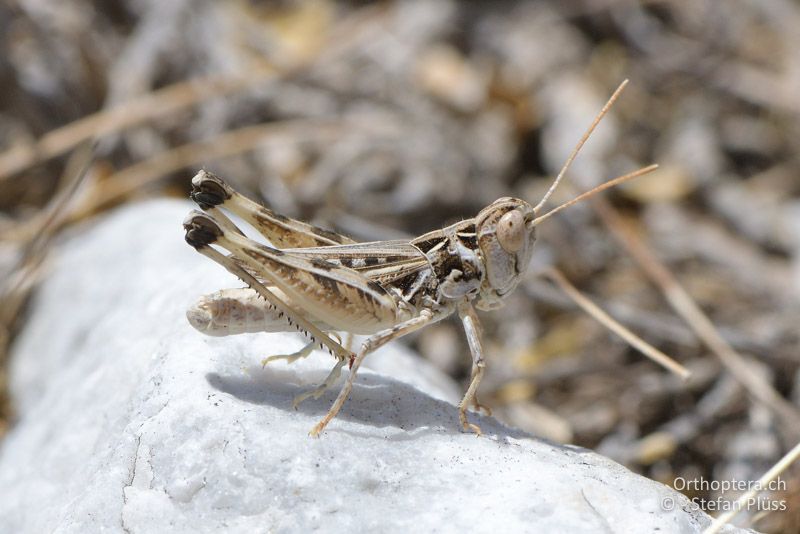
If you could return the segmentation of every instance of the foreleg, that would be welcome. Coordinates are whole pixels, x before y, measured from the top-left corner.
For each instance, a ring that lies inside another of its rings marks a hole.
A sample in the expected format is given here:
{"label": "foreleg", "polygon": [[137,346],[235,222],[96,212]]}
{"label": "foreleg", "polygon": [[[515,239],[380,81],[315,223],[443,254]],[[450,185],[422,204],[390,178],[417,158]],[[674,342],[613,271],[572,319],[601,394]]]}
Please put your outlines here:
{"label": "foreleg", "polygon": [[485,364],[481,339],[480,324],[475,310],[467,300],[462,300],[458,306],[458,313],[464,328],[473,361],[471,379],[468,389],[458,406],[461,425],[466,430],[471,430],[479,436],[482,432],[479,426],[468,422],[466,413],[468,406],[474,406],[478,409],[484,408],[489,413],[488,409],[480,405],[477,399],[477,390],[485,370]]}

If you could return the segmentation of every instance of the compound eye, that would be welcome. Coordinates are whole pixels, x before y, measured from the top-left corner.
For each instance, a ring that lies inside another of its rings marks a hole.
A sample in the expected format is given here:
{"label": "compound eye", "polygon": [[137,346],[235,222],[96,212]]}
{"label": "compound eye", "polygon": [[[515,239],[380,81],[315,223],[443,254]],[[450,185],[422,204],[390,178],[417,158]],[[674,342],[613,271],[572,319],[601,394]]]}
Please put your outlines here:
{"label": "compound eye", "polygon": [[525,243],[526,229],[524,218],[522,214],[517,210],[512,210],[503,215],[497,224],[496,229],[496,235],[501,246],[507,253],[515,253],[521,249]]}

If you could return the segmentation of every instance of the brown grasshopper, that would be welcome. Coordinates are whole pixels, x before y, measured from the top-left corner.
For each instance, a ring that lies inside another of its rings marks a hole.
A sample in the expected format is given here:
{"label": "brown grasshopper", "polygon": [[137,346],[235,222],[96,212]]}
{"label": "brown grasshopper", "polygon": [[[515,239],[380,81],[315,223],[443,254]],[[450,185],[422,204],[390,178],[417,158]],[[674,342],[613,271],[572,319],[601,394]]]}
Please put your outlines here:
{"label": "brown grasshopper", "polygon": [[[495,310],[518,285],[528,266],[536,236],[536,225],[557,211],[596,192],[654,169],[654,165],[611,181],[540,217],[535,214],[551,193],[586,138],[619,93],[623,83],[600,114],[536,209],[524,200],[507,197],[496,200],[471,218],[407,241],[356,242],[347,237],[278,214],[237,193],[221,179],[203,170],[193,177],[191,198],[204,210],[191,212],[184,222],[186,242],[242,279],[250,288],[222,290],[204,297],[186,313],[191,325],[207,335],[228,335],[246,332],[286,330],[291,324],[312,339],[306,347],[293,354],[268,357],[262,363],[278,359],[294,360],[308,356],[316,344],[328,350],[338,360],[326,379],[316,389],[295,398],[295,405],[312,395],[316,399],[337,380],[345,363],[350,365],[350,374],[329,412],[310,432],[316,437],[338,412],[349,395],[355,376],[366,355],[388,342],[457,313],[463,325],[472,357],[471,383],[457,408],[462,428],[480,434],[480,427],[467,421],[466,411],[469,407],[482,408],[475,393],[486,369],[477,310]],[[231,211],[261,233],[274,247],[249,239],[219,208]],[[338,331],[368,336],[356,353],[352,353],[330,335]],[[216,245],[230,252],[227,256],[210,245]]]}

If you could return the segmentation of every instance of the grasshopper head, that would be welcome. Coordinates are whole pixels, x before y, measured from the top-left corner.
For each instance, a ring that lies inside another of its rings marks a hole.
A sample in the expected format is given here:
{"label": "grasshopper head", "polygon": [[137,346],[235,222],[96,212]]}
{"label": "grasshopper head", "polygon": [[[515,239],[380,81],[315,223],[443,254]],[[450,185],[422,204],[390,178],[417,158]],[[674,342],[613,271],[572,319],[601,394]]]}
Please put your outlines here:
{"label": "grasshopper head", "polygon": [[533,207],[525,201],[515,198],[505,197],[497,200],[480,212],[476,218],[476,228],[478,243],[483,259],[486,274],[481,289],[480,296],[476,305],[479,309],[488,310],[500,306],[502,299],[516,287],[520,277],[528,267],[535,239],[534,219],[535,215]]}

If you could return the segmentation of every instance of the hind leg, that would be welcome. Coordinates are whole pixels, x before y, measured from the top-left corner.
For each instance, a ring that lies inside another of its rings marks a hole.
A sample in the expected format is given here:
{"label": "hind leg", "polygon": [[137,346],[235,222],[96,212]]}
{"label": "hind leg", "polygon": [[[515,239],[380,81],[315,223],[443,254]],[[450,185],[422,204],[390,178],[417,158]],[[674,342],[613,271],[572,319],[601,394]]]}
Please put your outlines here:
{"label": "hind leg", "polygon": [[261,360],[262,367],[264,367],[270,362],[278,360],[286,360],[290,364],[300,359],[303,359],[307,357],[313,352],[316,342],[312,341],[307,344],[302,348],[294,353],[269,356]]}

